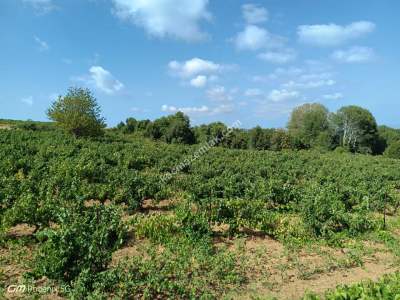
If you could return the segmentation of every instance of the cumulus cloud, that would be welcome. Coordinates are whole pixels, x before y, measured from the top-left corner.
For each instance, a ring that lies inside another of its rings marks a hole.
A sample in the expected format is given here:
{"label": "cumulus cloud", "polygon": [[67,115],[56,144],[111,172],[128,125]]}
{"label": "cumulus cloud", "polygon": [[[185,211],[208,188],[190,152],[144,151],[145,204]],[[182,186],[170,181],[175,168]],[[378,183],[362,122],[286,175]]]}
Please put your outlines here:
{"label": "cumulus cloud", "polygon": [[323,95],[323,98],[327,100],[338,100],[343,98],[343,94],[341,93],[335,93],[333,94],[329,94]]}
{"label": "cumulus cloud", "polygon": [[124,85],[119,81],[107,70],[100,66],[93,66],[89,69],[90,75],[90,81],[93,82],[96,87],[100,90],[108,94],[113,94],[119,91],[124,88]]}
{"label": "cumulus cloud", "polygon": [[127,20],[132,22],[136,25],[144,28],[150,35],[158,37],[169,37],[189,41],[198,41],[206,38],[207,34],[202,31],[199,24],[202,21],[211,19],[211,14],[207,11],[208,0],[193,0],[189,1],[185,0],[113,0],[115,15],[123,20]]}
{"label": "cumulus cloud", "polygon": [[372,48],[364,47],[353,47],[347,50],[338,50],[333,53],[332,56],[333,59],[341,63],[363,63],[371,61],[375,56],[374,51]]}
{"label": "cumulus cloud", "polygon": [[193,58],[184,62],[172,61],[168,64],[169,69],[172,74],[184,78],[189,78],[200,74],[204,74],[215,73],[221,71],[223,67],[220,65],[211,61],[205,60],[198,58]]}
{"label": "cumulus cloud", "polygon": [[29,5],[34,9],[37,14],[46,14],[56,9],[57,7],[53,2],[53,0],[22,0],[23,3],[27,5]]}
{"label": "cumulus cloud", "polygon": [[299,26],[297,31],[298,35],[300,41],[307,44],[318,46],[337,46],[343,44],[347,42],[364,36],[374,31],[376,27],[374,23],[366,21],[361,21],[357,22],[354,22],[346,26],[343,26],[331,23],[332,24],[310,25],[305,25]]}
{"label": "cumulus cloud", "polygon": [[259,58],[265,61],[276,64],[285,64],[291,62],[295,60],[297,56],[296,52],[292,49],[281,49],[283,50],[269,51],[265,52],[258,55]]}
{"label": "cumulus cloud", "polygon": [[300,95],[299,92],[295,91],[290,91],[285,89],[277,90],[279,89],[275,89],[271,91],[268,96],[268,99],[274,102],[281,102],[295,99],[299,98]]}
{"label": "cumulus cloud", "polygon": [[50,47],[49,46],[46,42],[40,39],[39,37],[35,36],[34,35],[34,39],[37,45],[39,51],[42,52],[48,51]]}
{"label": "cumulus cloud", "polygon": [[274,48],[283,46],[285,39],[279,36],[271,34],[268,30],[255,25],[246,25],[243,31],[239,32],[234,39],[235,45],[238,50],[250,50],[254,51],[267,48]]}
{"label": "cumulus cloud", "polygon": [[197,88],[201,88],[205,86],[207,83],[207,76],[202,75],[198,75],[198,76],[194,78],[190,81],[190,85]]}
{"label": "cumulus cloud", "polygon": [[27,96],[29,97],[25,97],[21,99],[21,103],[22,102],[25,104],[29,106],[32,106],[34,102],[33,96]]}
{"label": "cumulus cloud", "polygon": [[265,8],[254,4],[245,4],[242,6],[242,10],[243,16],[247,23],[252,24],[262,23],[268,20],[269,13],[268,12]]}
{"label": "cumulus cloud", "polygon": [[211,61],[198,58],[193,58],[186,61],[181,62],[177,61],[172,61],[168,63],[168,68],[170,75],[180,78],[183,84],[198,88],[202,88],[209,84],[218,80],[219,78],[218,74],[226,71],[235,69],[236,66],[230,65],[222,65]]}

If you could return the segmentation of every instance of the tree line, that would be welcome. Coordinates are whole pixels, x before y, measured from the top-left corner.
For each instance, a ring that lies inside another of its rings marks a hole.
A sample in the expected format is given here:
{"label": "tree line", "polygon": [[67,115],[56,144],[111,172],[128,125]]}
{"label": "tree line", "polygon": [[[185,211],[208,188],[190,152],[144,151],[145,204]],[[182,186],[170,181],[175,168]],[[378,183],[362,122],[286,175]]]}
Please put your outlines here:
{"label": "tree line", "polygon": [[[292,112],[286,129],[264,128],[259,126],[249,129],[237,129],[231,130],[229,135],[221,139],[220,146],[233,149],[274,150],[293,149],[297,150],[308,149],[334,150],[338,151],[368,154],[383,154],[386,150],[392,154],[400,151],[400,130],[384,126],[378,126],[374,117],[368,110],[357,106],[346,106],[331,114],[322,104],[313,103],[305,104],[295,108]],[[129,117],[125,122],[118,123],[117,130],[126,134],[138,133],[146,137],[170,143],[181,143],[188,144],[203,143],[216,137],[221,137],[227,130],[227,126],[221,122],[217,122],[191,127],[189,118],[181,112],[160,118],[153,121],[149,120],[138,120]]]}
{"label": "tree line", "polygon": [[[324,105],[317,103],[308,103],[295,108],[291,113],[286,129],[256,127],[249,129],[242,129],[236,128],[229,131],[229,135],[223,137],[219,145],[226,148],[236,149],[271,150],[277,151],[285,149],[299,150],[306,149],[317,149],[327,151],[350,152],[376,155],[385,153],[388,157],[400,158],[400,129],[396,129],[385,126],[379,126],[371,112],[364,108],[352,105],[343,107],[335,112],[330,112]],[[227,130],[227,126],[221,122],[217,122],[196,126],[191,126],[189,117],[181,112],[153,120],[138,120],[131,117],[120,123],[111,130],[126,134],[135,134],[172,144],[192,144],[203,143],[215,138],[220,138]],[[103,134],[106,126],[100,107],[92,94],[88,89],[76,88],[70,88],[65,96],[60,96],[52,105],[47,112],[48,117],[66,130],[78,137],[85,136],[99,136]]]}

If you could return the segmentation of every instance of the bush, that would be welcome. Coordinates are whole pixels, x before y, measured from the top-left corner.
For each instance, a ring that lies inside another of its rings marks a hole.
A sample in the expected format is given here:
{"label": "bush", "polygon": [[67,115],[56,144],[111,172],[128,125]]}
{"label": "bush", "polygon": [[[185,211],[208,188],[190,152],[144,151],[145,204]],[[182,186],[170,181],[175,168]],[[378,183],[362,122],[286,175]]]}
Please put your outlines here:
{"label": "bush", "polygon": [[[180,238],[176,238],[161,247],[153,244],[143,249],[147,257],[134,256],[122,262],[115,268],[97,274],[91,295],[95,299],[107,299],[111,298],[124,299],[216,299],[233,284],[237,284],[243,282],[243,276],[236,264],[237,259],[234,254],[220,250],[216,253],[211,244]],[[86,273],[77,280],[72,294],[77,299],[83,299],[87,294],[86,286],[91,277]]]}
{"label": "bush", "polygon": [[360,206],[349,207],[349,204],[337,188],[333,185],[326,184],[325,186],[314,185],[309,187],[302,204],[301,211],[304,222],[315,236],[331,239],[335,233],[344,232],[354,235],[370,230],[375,226],[374,222],[370,217],[367,207],[363,207],[361,202]]}
{"label": "bush", "polygon": [[384,153],[384,155],[390,158],[400,159],[400,141],[396,141],[394,142],[388,146]]}
{"label": "bush", "polygon": [[46,230],[37,234],[42,243],[35,258],[35,275],[46,276],[51,279],[67,282],[70,282],[79,276],[81,272],[85,271],[94,274],[104,270],[107,266],[111,259],[112,252],[118,248],[123,242],[127,231],[121,222],[121,216],[119,210],[114,207],[94,206],[80,209],[83,211],[76,209],[62,210],[58,217],[58,224],[59,228]]}

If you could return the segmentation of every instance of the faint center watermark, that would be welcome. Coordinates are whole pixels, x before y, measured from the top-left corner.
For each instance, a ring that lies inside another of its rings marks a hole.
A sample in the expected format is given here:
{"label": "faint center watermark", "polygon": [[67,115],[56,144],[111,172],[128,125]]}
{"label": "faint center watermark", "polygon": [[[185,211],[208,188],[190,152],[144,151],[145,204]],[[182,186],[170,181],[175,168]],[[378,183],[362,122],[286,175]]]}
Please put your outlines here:
{"label": "faint center watermark", "polygon": [[189,166],[198,159],[204,155],[213,147],[219,144],[230,135],[231,135],[234,129],[239,127],[242,123],[238,120],[237,120],[224,131],[222,133],[220,136],[217,136],[203,144],[200,148],[196,150],[194,154],[189,157],[185,159],[174,167],[171,172],[164,174],[161,178],[161,183],[165,183],[172,179],[175,175]]}

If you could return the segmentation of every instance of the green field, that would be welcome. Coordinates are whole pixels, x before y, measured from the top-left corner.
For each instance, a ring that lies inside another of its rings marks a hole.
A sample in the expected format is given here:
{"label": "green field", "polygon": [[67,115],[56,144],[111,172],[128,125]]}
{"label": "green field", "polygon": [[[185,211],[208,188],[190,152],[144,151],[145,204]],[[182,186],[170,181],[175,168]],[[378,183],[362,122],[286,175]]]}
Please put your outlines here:
{"label": "green field", "polygon": [[[398,213],[400,202],[400,160],[368,155],[311,151],[265,151],[235,150],[213,147],[199,154],[200,145],[171,145],[109,130],[104,137],[93,139],[77,139],[58,130],[39,130],[13,129],[0,131],[0,189],[2,236],[1,251],[2,294],[12,298],[8,287],[14,283],[37,288],[32,292],[19,294],[21,298],[38,297],[48,293],[49,297],[98,299],[105,298],[198,298],[289,299],[302,298],[301,293],[314,291],[320,295],[339,284],[350,284],[367,279],[377,279],[388,273],[396,273],[400,251],[400,223]],[[374,285],[365,284],[326,293],[326,299],[362,299],[356,295],[364,293],[372,299],[391,299],[399,293],[397,274]],[[322,281],[327,276],[340,276],[327,284]]]}

